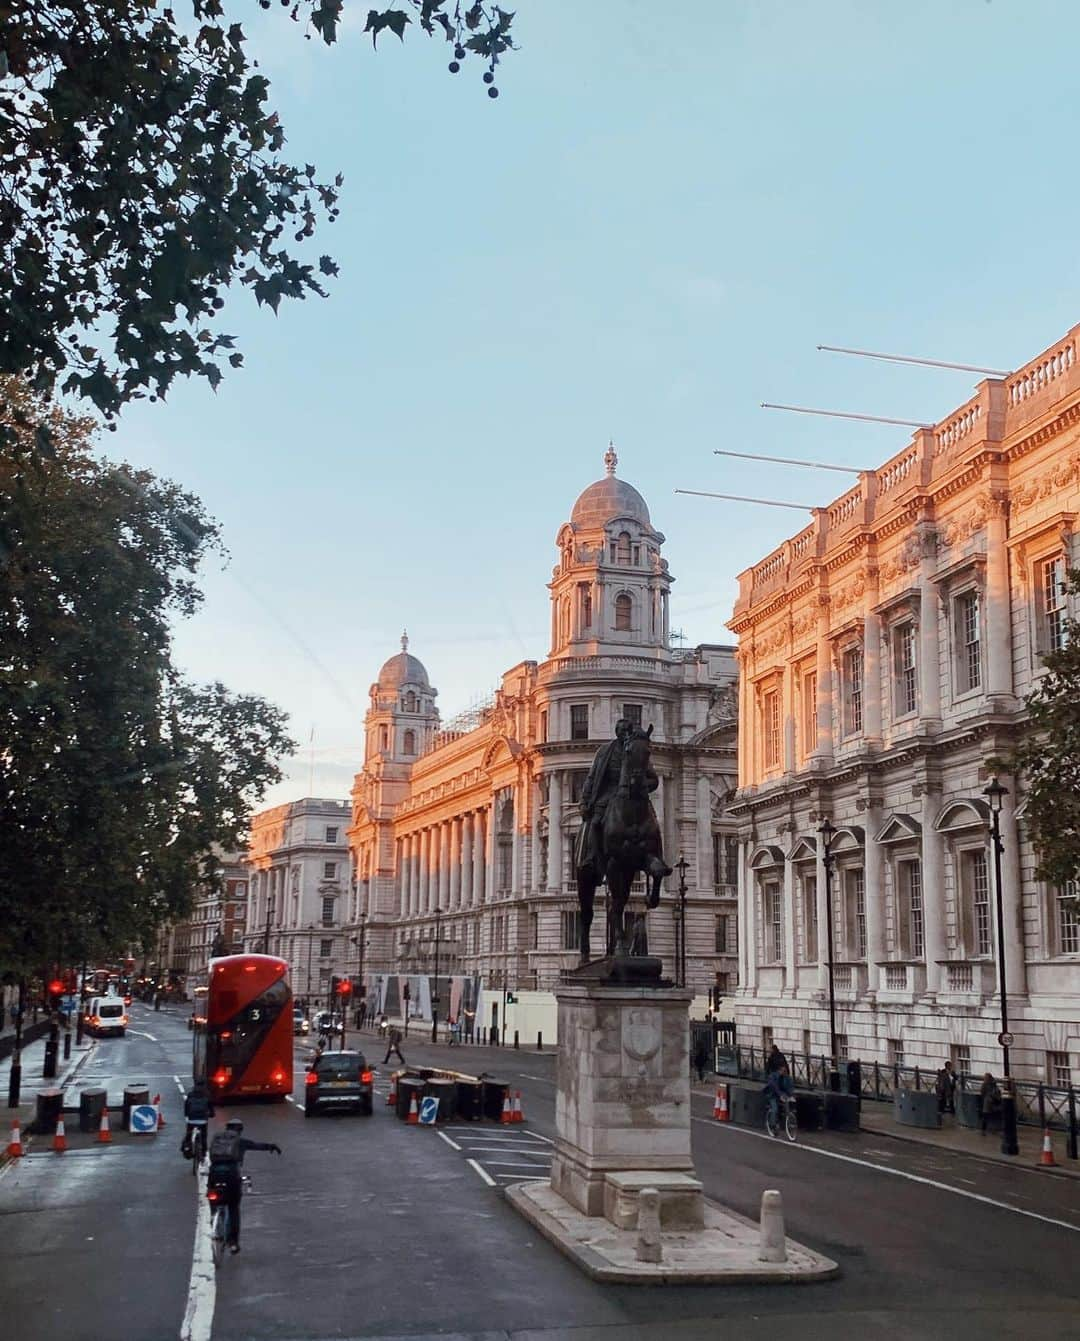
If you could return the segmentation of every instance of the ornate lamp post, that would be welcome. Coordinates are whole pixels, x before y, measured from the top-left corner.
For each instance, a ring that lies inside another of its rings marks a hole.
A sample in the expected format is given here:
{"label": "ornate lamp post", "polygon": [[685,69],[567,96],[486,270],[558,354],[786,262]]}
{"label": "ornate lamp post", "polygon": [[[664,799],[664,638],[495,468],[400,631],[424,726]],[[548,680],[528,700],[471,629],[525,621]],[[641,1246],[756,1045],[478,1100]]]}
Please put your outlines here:
{"label": "ornate lamp post", "polygon": [[1008,1155],[1018,1155],[1016,1103],[1010,1068],[1010,1048],[1013,1040],[1009,1030],[1007,999],[1001,858],[1004,850],[999,819],[1004,797],[1010,793],[994,776],[982,793],[987,799],[991,814],[991,834],[993,843],[996,893],[997,941],[1001,1029],[998,1040],[1002,1048],[1003,1074],[1001,1113],[1002,1119],[1001,1151]]}
{"label": "ornate lamp post", "polygon": [[826,897],[826,918],[830,1035],[830,1087],[835,1090],[839,1088],[835,1002],[832,878],[834,859],[832,852],[832,843],[838,831],[826,816],[818,829],[822,844],[825,875]]}
{"label": "ornate lamp post", "polygon": [[434,911],[435,923],[435,950],[434,973],[434,990],[432,998],[432,1042],[436,1044],[437,1038],[439,993],[439,965],[441,926],[441,909],[436,907]]}
{"label": "ornate lamp post", "polygon": [[686,874],[689,864],[686,860],[684,855],[680,852],[679,860],[675,864],[679,874],[679,928],[680,932],[677,948],[677,963],[676,968],[677,986],[686,987],[686,945],[687,941],[686,930],[686,897],[687,893]]}

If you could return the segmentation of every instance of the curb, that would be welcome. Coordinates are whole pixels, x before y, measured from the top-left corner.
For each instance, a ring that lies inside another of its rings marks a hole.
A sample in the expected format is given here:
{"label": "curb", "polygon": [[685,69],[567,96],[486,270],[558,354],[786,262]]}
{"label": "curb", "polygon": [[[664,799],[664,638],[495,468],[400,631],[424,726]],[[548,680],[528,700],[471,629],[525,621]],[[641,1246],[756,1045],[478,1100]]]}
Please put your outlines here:
{"label": "curb", "polygon": [[859,1127],[860,1134],[894,1140],[947,1154],[958,1154],[987,1161],[1006,1168],[1019,1168],[1075,1181],[1080,1179],[1080,1167],[1075,1171],[1063,1166],[1044,1166],[1037,1163],[1023,1163],[1020,1156],[1015,1157],[1001,1158],[975,1150],[969,1151],[924,1140],[904,1132],[885,1131],[870,1127]]}

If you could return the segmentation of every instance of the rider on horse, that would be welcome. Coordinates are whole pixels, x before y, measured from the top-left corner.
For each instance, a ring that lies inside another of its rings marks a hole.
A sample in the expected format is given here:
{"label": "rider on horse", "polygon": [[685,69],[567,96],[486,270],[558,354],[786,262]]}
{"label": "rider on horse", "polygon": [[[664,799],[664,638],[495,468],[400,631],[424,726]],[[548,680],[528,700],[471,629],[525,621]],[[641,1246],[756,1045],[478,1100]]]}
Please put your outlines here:
{"label": "rider on horse", "polygon": [[[627,736],[635,729],[629,719],[621,718],[615,723],[615,739],[602,746],[597,752],[584,782],[579,809],[585,821],[581,831],[576,865],[579,871],[586,868],[592,871],[599,882],[604,880],[603,824],[609,804],[619,784],[622,761]],[[647,785],[649,792],[655,791],[659,784],[658,774],[650,767],[647,773]]]}

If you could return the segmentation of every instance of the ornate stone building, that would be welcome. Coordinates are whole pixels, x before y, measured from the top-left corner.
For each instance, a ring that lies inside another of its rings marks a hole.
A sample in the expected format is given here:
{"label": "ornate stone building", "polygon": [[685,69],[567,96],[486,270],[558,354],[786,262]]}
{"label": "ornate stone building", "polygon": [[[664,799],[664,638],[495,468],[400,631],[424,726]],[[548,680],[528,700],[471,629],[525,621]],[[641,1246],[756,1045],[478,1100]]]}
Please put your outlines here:
{"label": "ornate stone building", "polygon": [[248,871],[245,854],[214,850],[221,867],[221,889],[201,888],[195,896],[190,918],[171,926],[165,963],[174,973],[187,981],[196,980],[205,975],[210,955],[240,952],[243,947],[247,900]]}
{"label": "ornate stone building", "polygon": [[[1078,329],[1009,378],[981,381],[973,398],[932,429],[918,430],[908,446],[815,516],[811,524],[744,573],[730,628],[739,634],[740,694],[739,791],[732,808],[739,825],[740,986],[736,1006],[739,1035],[747,1043],[775,1038],[782,1047],[828,1053],[826,922],[831,916],[841,1049],[855,1057],[939,1066],[950,1055],[963,1070],[995,1070],[1000,1064],[994,865],[988,826],[986,763],[1023,730],[1022,698],[1040,678],[1043,653],[1061,644],[1066,570],[1077,563],[1074,529],[1080,508],[1080,375]],[[1060,1084],[1080,1067],[1080,921],[1058,891],[1036,882],[1015,778],[1001,779],[1010,790],[1002,811],[1005,959],[1016,1072]],[[819,824],[826,815],[837,828],[832,907],[827,904]]]}
{"label": "ornate stone building", "polygon": [[[736,944],[733,826],[724,818],[724,804],[735,781],[735,667],[732,647],[706,646],[683,652],[669,647],[668,594],[673,580],[645,500],[615,473],[616,456],[608,450],[605,476],[584,490],[556,537],[558,560],[550,581],[551,645],[547,660],[522,662],[504,673],[493,700],[443,725],[427,671],[402,639],[402,651],[386,662],[370,691],[364,764],[354,783],[349,838],[356,884],[349,919],[352,935],[363,924],[371,972],[426,977],[434,972],[437,909],[440,972],[489,987],[550,992],[561,970],[576,963],[578,917],[572,858],[581,821],[577,802],[587,769],[599,744],[612,737],[616,719],[625,715],[653,728],[653,760],[662,782],[654,798],[670,865],[683,853],[688,863],[688,983],[700,990],[734,987]],[[673,971],[678,880],[669,878],[663,903],[649,918],[649,946]],[[593,926],[594,955],[603,952],[603,912]]]}

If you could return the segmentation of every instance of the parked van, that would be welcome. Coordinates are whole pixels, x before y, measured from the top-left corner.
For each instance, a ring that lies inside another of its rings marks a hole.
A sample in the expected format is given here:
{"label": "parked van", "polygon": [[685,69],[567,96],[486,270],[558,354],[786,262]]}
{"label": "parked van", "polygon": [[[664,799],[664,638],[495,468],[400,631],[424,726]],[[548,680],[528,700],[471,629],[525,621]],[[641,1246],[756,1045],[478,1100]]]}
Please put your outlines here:
{"label": "parked van", "polygon": [[96,1036],[103,1036],[109,1034],[125,1035],[128,1021],[123,998],[116,996],[93,997],[89,1004],[86,1019],[86,1026],[90,1033]]}

